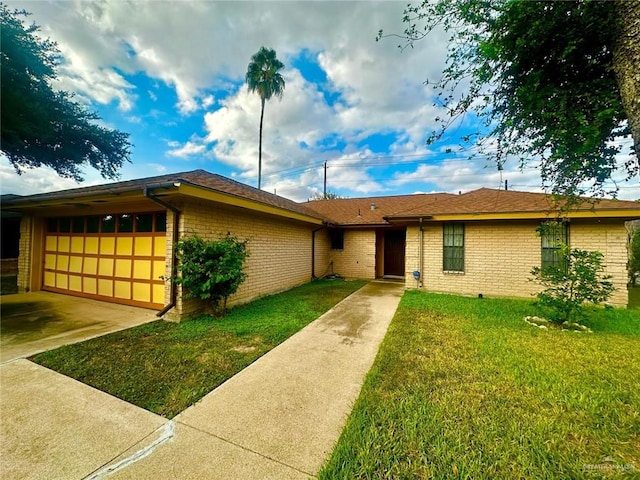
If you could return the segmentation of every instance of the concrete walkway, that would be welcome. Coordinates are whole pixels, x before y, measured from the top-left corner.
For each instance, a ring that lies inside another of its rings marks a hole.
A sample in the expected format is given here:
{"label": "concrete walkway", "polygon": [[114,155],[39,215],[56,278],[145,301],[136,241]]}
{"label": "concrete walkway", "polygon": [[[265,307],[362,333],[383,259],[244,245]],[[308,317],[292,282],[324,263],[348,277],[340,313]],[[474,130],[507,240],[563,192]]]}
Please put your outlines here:
{"label": "concrete walkway", "polygon": [[[66,448],[65,443],[56,441],[49,447],[41,440],[37,451],[28,447],[35,441],[46,437],[52,425],[43,430],[33,423],[19,441],[5,438],[4,418],[10,414],[12,400],[2,399],[2,446],[1,452],[3,478],[44,478],[32,474],[33,463],[48,466],[48,478],[127,479],[303,479],[315,476],[330,452],[359,393],[364,377],[371,366],[403,291],[403,285],[373,282],[353,294],[317,320],[268,353],[169,422],[158,423],[159,417],[144,411],[122,413],[119,418],[132,417],[126,421],[129,431],[138,430],[139,441],[133,444],[128,439],[112,447],[111,461],[91,460],[95,467],[88,476],[65,475],[73,454],[77,454],[75,462],[84,462],[83,453],[73,449],[84,441],[91,444],[102,427],[96,421],[93,434],[78,428],[73,429],[73,443]],[[22,455],[26,460],[23,469],[5,470],[7,457],[15,464]],[[109,411],[98,410],[95,415],[99,421],[110,415]],[[57,402],[65,404],[68,393],[61,389]],[[7,389],[7,379],[2,377],[2,389]],[[155,427],[155,432],[149,435],[149,427]],[[57,453],[56,448],[65,450],[66,454]],[[70,428],[65,422],[57,427]],[[92,419],[87,417],[88,426],[92,425]],[[130,448],[118,449],[128,443]],[[21,381],[30,381],[24,375]],[[132,409],[141,410],[122,402]]]}

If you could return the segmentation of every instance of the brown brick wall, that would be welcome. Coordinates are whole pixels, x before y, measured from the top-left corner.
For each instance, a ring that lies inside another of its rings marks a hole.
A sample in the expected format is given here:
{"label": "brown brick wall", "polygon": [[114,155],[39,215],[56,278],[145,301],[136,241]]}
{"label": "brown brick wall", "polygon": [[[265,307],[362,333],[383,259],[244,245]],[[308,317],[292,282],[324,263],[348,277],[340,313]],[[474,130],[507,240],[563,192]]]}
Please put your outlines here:
{"label": "brown brick wall", "polygon": [[[510,296],[531,298],[539,290],[538,286],[529,280],[531,268],[541,264],[541,242],[535,231],[540,222],[465,222],[465,268],[463,273],[444,272],[442,262],[443,249],[442,224],[425,224],[424,229],[422,288],[431,291],[471,295]],[[570,223],[570,245],[575,248],[601,251],[604,255],[608,273],[614,276],[613,280],[617,290],[609,303],[616,305],[627,305],[626,274],[626,231],[622,222],[604,222],[598,223],[576,220]],[[407,228],[406,286],[415,289],[418,285],[411,272],[419,269],[419,227],[412,226]]]}
{"label": "brown brick wall", "polygon": [[[229,299],[228,305],[243,303],[264,295],[282,291],[311,280],[311,233],[315,226],[245,211],[208,203],[184,203],[180,208],[180,236],[196,234],[205,239],[214,240],[229,233],[241,239],[248,239],[249,257],[246,264],[247,278],[236,294]],[[187,316],[208,309],[202,302],[192,299],[182,299],[179,291],[177,307],[173,315]]]}

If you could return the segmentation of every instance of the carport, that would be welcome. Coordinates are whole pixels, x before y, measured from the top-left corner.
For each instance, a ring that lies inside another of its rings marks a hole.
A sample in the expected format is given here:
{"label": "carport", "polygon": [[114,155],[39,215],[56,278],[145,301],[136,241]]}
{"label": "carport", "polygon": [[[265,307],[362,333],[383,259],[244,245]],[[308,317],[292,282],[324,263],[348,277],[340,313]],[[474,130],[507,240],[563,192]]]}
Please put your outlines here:
{"label": "carport", "polygon": [[42,291],[1,296],[0,333],[0,364],[18,358],[22,358],[67,344],[78,342],[152,321],[157,320],[156,311],[132,306],[116,304],[48,292]]}

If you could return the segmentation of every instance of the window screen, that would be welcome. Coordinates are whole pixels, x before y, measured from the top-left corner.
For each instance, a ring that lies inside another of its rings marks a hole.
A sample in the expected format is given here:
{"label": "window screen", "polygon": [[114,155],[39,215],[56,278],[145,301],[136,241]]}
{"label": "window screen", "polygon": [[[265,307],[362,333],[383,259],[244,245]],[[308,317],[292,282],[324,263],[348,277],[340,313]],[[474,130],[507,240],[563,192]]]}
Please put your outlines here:
{"label": "window screen", "polygon": [[464,224],[457,223],[443,224],[443,271],[453,271],[464,272]]}

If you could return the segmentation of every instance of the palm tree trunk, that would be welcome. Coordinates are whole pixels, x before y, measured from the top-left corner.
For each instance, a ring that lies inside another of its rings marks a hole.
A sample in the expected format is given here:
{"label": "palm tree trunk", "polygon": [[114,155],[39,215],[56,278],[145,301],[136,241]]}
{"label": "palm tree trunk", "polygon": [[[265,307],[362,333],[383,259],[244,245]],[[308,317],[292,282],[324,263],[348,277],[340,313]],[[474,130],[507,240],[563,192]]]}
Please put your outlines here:
{"label": "palm tree trunk", "polygon": [[259,132],[259,154],[258,177],[258,189],[261,189],[261,181],[262,159],[262,142],[263,122],[265,102],[265,98],[261,98],[261,112]]}
{"label": "palm tree trunk", "polygon": [[627,116],[637,156],[640,155],[640,75],[639,71],[640,61],[640,4],[635,0],[616,0],[616,12],[618,28],[612,51],[613,55],[613,67],[616,77],[624,109]]}

